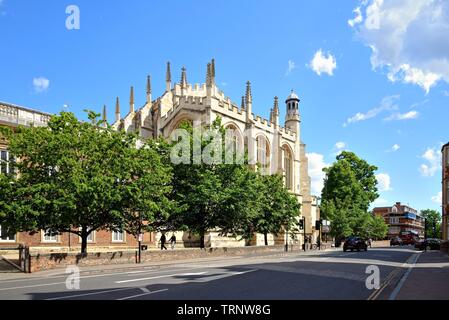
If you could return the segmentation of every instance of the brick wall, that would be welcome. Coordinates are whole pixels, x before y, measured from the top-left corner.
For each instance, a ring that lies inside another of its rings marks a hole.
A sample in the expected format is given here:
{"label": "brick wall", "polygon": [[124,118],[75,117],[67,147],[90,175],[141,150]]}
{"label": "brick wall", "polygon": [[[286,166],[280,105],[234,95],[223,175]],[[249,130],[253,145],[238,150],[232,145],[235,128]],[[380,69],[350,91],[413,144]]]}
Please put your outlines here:
{"label": "brick wall", "polygon": [[[136,251],[123,251],[119,252],[107,252],[89,253],[84,255],[73,253],[30,253],[29,262],[29,271],[34,272],[72,265],[83,266],[92,266],[110,264],[128,264],[136,262]],[[153,251],[143,251],[141,257],[142,262],[149,262],[172,261],[219,256],[229,256],[248,255],[269,252],[278,252],[280,253],[284,251],[284,246],[265,246],[263,247],[244,247],[222,248],[212,248],[204,250],[198,249],[180,249],[164,251],[157,250]],[[299,250],[299,246],[293,250]]]}

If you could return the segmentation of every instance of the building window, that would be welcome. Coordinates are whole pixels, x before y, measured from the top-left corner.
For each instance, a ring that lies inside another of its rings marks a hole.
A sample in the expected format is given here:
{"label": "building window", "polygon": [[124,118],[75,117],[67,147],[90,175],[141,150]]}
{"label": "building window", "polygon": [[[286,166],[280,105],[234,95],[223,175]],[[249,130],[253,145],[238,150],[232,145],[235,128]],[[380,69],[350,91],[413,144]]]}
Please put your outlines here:
{"label": "building window", "polygon": [[390,217],[389,222],[390,220],[390,224],[398,224],[399,222],[399,217]]}
{"label": "building window", "polygon": [[237,163],[241,163],[244,159],[244,150],[242,138],[237,128],[233,125],[229,125],[226,129],[225,136],[225,163],[230,164]]}
{"label": "building window", "polygon": [[49,243],[54,243],[58,242],[58,233],[56,232],[52,232],[52,231],[48,229],[44,231],[42,231],[43,233],[42,242]]}
{"label": "building window", "polygon": [[257,156],[258,170],[262,170],[262,173],[269,174],[269,158],[270,156],[268,143],[266,138],[262,136],[258,136],[257,139]]}
{"label": "building window", "polygon": [[113,231],[112,234],[112,242],[124,242],[124,232],[122,231]]}
{"label": "building window", "polygon": [[293,172],[292,167],[293,159],[292,154],[289,149],[288,147],[284,147],[284,158],[285,178],[285,187],[290,190],[292,190],[293,181],[292,170]]}
{"label": "building window", "polygon": [[8,150],[0,150],[0,173],[3,174],[8,174],[13,172],[13,171],[12,165],[14,161],[13,157],[10,154]]}
{"label": "building window", "polygon": [[16,240],[16,234],[10,231],[5,228],[2,228],[1,224],[0,227],[0,242],[15,242]]}

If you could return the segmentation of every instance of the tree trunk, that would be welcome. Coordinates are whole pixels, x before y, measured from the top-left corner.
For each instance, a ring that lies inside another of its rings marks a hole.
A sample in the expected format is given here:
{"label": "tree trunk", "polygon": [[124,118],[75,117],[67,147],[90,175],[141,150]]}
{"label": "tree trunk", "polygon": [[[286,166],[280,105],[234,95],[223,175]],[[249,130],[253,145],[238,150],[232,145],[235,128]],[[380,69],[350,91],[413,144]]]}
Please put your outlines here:
{"label": "tree trunk", "polygon": [[87,241],[88,235],[89,235],[87,231],[87,227],[82,227],[81,234],[81,254],[87,254]]}
{"label": "tree trunk", "polygon": [[265,246],[268,246],[268,234],[266,233],[264,233],[264,238]]}
{"label": "tree trunk", "polygon": [[200,248],[203,249],[205,248],[205,232],[201,232],[200,235]]}

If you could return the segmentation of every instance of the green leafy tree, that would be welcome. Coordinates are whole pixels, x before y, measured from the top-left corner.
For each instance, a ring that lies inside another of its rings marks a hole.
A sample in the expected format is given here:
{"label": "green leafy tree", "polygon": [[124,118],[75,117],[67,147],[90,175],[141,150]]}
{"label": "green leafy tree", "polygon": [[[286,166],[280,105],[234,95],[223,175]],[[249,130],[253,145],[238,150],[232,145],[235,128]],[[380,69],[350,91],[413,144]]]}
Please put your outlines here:
{"label": "green leafy tree", "polygon": [[[144,199],[138,202],[132,192],[137,192],[137,187],[149,183],[141,192],[147,195],[159,184],[166,184],[169,177],[168,171],[157,172],[160,168],[155,155],[151,150],[140,153],[136,150],[136,136],[116,131],[109,127],[105,128],[100,127],[101,122],[96,120],[98,115],[89,111],[90,122],[81,122],[71,113],[64,112],[51,118],[47,127],[20,128],[10,139],[10,151],[18,159],[17,168],[20,173],[17,183],[18,206],[23,209],[8,215],[5,219],[19,231],[30,231],[47,230],[52,233],[69,232],[81,237],[81,253],[87,253],[87,238],[94,230],[115,230],[128,222],[130,216],[123,216],[135,209],[148,214],[151,201],[158,199],[165,189],[143,204]],[[151,160],[157,162],[147,170],[143,170],[140,161],[147,163]],[[153,174],[157,182],[150,179]]]}
{"label": "green leafy tree", "polygon": [[[207,138],[207,135],[202,134],[198,141],[193,141],[198,138],[193,133],[193,126],[188,122],[183,122],[178,128],[187,131],[187,141],[174,141],[172,148],[179,143],[187,143],[188,149],[188,163],[183,163],[175,164],[173,168],[174,177],[173,182],[173,199],[183,207],[171,220],[173,224],[177,229],[184,230],[188,230],[200,236],[200,248],[205,248],[205,235],[208,230],[215,229],[218,225],[220,219],[224,219],[220,215],[224,212],[223,205],[226,195],[223,189],[223,170],[223,159],[219,157],[217,163],[207,163],[203,161],[199,163],[192,163],[194,156],[194,143],[199,143],[202,152],[211,142],[211,138]],[[221,120],[218,118],[210,127],[202,128],[205,132],[219,134],[223,129],[221,125]]]}
{"label": "green leafy tree", "polygon": [[291,229],[297,221],[300,211],[300,205],[296,197],[287,190],[284,185],[283,178],[281,175],[259,175],[259,197],[257,206],[259,213],[256,217],[255,231],[264,235],[264,239],[265,245],[268,245],[268,234],[272,233],[277,236],[280,231],[284,228],[290,231]]}
{"label": "green leafy tree", "polygon": [[120,205],[122,214],[120,227],[137,238],[139,234],[148,231],[157,231],[167,228],[170,218],[170,214],[177,210],[178,206],[170,197],[172,190],[172,167],[168,164],[166,160],[168,146],[163,140],[148,140],[139,148],[125,148],[120,157],[120,164],[122,168],[122,173],[121,182],[119,188],[121,195],[121,201]]}
{"label": "green leafy tree", "polygon": [[336,239],[336,244],[340,245],[341,240],[351,234],[367,235],[365,229],[369,227],[369,219],[367,212],[370,205],[378,196],[377,189],[377,181],[375,175],[376,167],[369,164],[352,152],[344,151],[336,157],[336,162],[331,166],[322,170],[326,173],[322,195],[322,211],[323,218],[331,220],[331,232]]}
{"label": "green leafy tree", "polygon": [[380,240],[385,238],[388,232],[388,226],[385,222],[384,218],[379,216],[374,216],[376,217],[371,217],[370,224],[369,223],[370,232],[369,237],[372,238],[376,240]]}
{"label": "green leafy tree", "polygon": [[425,234],[427,238],[441,238],[441,215],[438,211],[430,209],[426,209],[421,211],[422,216],[425,220]]}

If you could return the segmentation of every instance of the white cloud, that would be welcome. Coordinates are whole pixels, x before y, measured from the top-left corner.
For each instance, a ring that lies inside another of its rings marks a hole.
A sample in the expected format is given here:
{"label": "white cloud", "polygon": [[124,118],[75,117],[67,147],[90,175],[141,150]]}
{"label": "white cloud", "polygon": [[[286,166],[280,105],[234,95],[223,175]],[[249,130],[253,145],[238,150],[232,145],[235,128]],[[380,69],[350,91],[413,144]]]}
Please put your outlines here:
{"label": "white cloud", "polygon": [[382,99],[381,105],[378,107],[372,109],[365,113],[360,112],[349,118],[347,120],[343,125],[345,127],[349,124],[367,120],[375,117],[379,114],[384,111],[391,111],[399,109],[395,101],[401,97],[398,95],[394,95],[392,96],[388,96]]}
{"label": "white cloud", "polygon": [[288,66],[287,70],[285,74],[287,77],[296,67],[295,62],[291,60],[288,61]]}
{"label": "white cloud", "polygon": [[325,175],[322,169],[329,165],[325,163],[323,155],[316,153],[307,153],[306,155],[308,159],[308,163],[309,175],[311,179],[311,188],[312,194],[316,195],[320,195],[324,185],[324,179]]}
{"label": "white cloud", "polygon": [[432,202],[439,204],[442,204],[442,191],[441,191],[435,196],[434,196],[431,198]]}
{"label": "white cloud", "polygon": [[389,203],[388,200],[381,198],[379,198],[375,200],[372,204],[372,206],[382,206]]}
{"label": "white cloud", "polygon": [[385,191],[389,191],[393,190],[391,187],[391,179],[389,175],[384,173],[379,173],[381,174],[376,174],[377,186],[379,191],[383,192]]}
{"label": "white cloud", "polygon": [[352,27],[353,27],[358,24],[362,22],[363,20],[363,19],[360,7],[358,7],[352,11],[355,13],[355,18],[353,19],[348,20],[348,24]]}
{"label": "white cloud", "polygon": [[395,152],[399,150],[400,149],[400,145],[396,144],[394,144],[391,149],[394,153]]}
{"label": "white cloud", "polygon": [[444,96],[449,97],[449,91],[447,90],[443,90],[442,92]]}
{"label": "white cloud", "polygon": [[323,55],[323,53],[321,49],[319,49],[315,54],[311,62],[310,61],[310,66],[314,72],[320,75],[323,73],[325,73],[331,76],[333,75],[333,71],[337,68],[336,58],[329,53]]}
{"label": "white cloud", "polygon": [[38,77],[33,79],[33,85],[35,92],[40,93],[44,92],[49,88],[50,82],[47,78],[42,77]]}
{"label": "white cloud", "polygon": [[437,171],[441,168],[441,154],[437,146],[434,148],[429,148],[425,151],[421,157],[422,158],[428,163],[421,164],[419,170],[424,177],[430,177],[434,176]]}
{"label": "white cloud", "polygon": [[344,142],[341,141],[336,143],[333,149],[333,151],[332,155],[335,156],[339,155],[342,151],[346,151],[348,150],[347,146],[348,145]]}
{"label": "white cloud", "polygon": [[365,19],[365,23],[354,23],[354,29],[358,37],[372,50],[371,63],[373,69],[385,70],[388,77],[392,82],[400,81],[420,86],[426,93],[441,80],[449,82],[449,1],[439,0],[360,0],[360,7],[354,10],[360,9],[361,14],[357,21]]}
{"label": "white cloud", "polygon": [[406,120],[415,119],[419,117],[419,112],[414,110],[404,113],[395,113],[384,119],[384,120],[388,121],[397,120]]}

